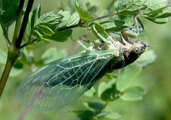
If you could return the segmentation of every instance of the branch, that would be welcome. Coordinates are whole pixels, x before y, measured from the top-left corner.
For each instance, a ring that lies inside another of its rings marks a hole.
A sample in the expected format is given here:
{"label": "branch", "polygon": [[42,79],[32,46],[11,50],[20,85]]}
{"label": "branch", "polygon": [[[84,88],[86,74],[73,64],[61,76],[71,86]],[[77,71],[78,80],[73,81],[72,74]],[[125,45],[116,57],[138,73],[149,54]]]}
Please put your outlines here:
{"label": "branch", "polygon": [[5,87],[5,85],[9,76],[11,70],[14,63],[15,62],[8,59],[5,66],[4,70],[2,74],[2,76],[0,80],[0,99],[1,97],[1,96]]}
{"label": "branch", "polygon": [[19,7],[17,14],[18,16],[16,21],[15,28],[13,36],[12,44],[13,42],[13,44],[16,43],[17,38],[19,33],[20,27],[22,16],[24,4],[25,0],[20,0]]}
{"label": "branch", "polygon": [[36,42],[41,41],[38,39],[32,39],[34,40],[30,40],[26,43],[19,47],[21,48],[18,49],[21,49],[29,45],[31,45],[35,43]]}
{"label": "branch", "polygon": [[18,49],[20,47],[24,34],[27,26],[29,15],[29,14],[31,11],[34,1],[35,0],[29,0],[28,3],[25,14],[23,20],[20,31],[18,39],[16,39],[15,45]]}
{"label": "branch", "polygon": [[[21,27],[19,35],[19,38],[18,35],[18,33],[20,26],[22,15],[23,8],[24,4],[24,0],[20,0],[19,8],[18,13],[17,21],[16,23],[15,30],[12,43],[9,47],[8,45],[8,51],[9,49],[8,54],[7,60],[2,76],[0,82],[0,98],[2,94],[6,84],[8,78],[13,65],[18,57],[19,55],[19,47],[21,44],[25,31],[27,25],[28,19],[29,14],[33,5],[34,0],[29,0],[26,10],[25,14]],[[18,38],[17,40],[17,36]]]}

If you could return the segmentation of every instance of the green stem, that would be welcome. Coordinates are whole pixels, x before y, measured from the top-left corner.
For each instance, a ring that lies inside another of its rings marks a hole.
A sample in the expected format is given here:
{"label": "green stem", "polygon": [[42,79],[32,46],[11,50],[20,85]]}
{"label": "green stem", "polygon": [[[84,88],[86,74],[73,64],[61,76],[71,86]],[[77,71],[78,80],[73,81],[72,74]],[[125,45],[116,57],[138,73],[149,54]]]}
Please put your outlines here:
{"label": "green stem", "polygon": [[9,76],[11,70],[14,63],[15,62],[8,59],[5,66],[2,76],[0,80],[0,99],[1,97],[1,96],[5,87],[7,80]]}
{"label": "green stem", "polygon": [[[13,60],[9,59],[12,58],[10,49],[13,48],[14,48],[14,44],[9,44],[8,42],[8,48],[9,52],[8,50],[8,55],[5,67],[2,74],[0,81],[0,99],[2,95],[4,89],[9,76],[10,72],[15,61],[13,58]],[[22,16],[22,14],[24,3],[25,0],[20,0],[18,11],[18,16],[16,22],[14,34],[13,38],[12,43],[15,43],[18,36],[18,33],[20,28],[20,24]],[[16,52],[14,51],[13,51],[14,53]],[[4,36],[7,37],[9,36]]]}
{"label": "green stem", "polygon": [[15,43],[15,45],[18,49],[20,47],[24,34],[27,26],[29,15],[29,14],[31,11],[34,1],[35,0],[29,0],[28,3],[25,14],[23,20],[20,31],[18,38]]}
{"label": "green stem", "polygon": [[[22,40],[25,32],[28,20],[29,14],[31,11],[34,1],[35,0],[29,0],[27,6],[23,21],[22,22],[21,28],[20,30],[20,25],[22,17],[22,13],[24,4],[24,0],[20,0],[19,10],[18,12],[18,16],[17,20],[14,34],[13,38],[12,43],[9,47],[8,45],[8,56],[6,64],[0,81],[0,98],[2,94],[6,84],[8,78],[11,70],[14,63],[18,57],[19,55],[19,51]],[[19,32],[19,37],[18,35]]]}
{"label": "green stem", "polygon": [[19,49],[21,49],[28,46],[29,45],[31,45],[35,43],[36,42],[41,41],[38,39],[32,39],[34,40],[30,40],[26,43],[22,45],[21,45]]}
{"label": "green stem", "polygon": [[18,16],[16,21],[15,28],[13,36],[12,44],[13,42],[13,44],[16,43],[17,38],[19,33],[20,27],[22,16],[24,4],[25,0],[20,0],[18,12]]}

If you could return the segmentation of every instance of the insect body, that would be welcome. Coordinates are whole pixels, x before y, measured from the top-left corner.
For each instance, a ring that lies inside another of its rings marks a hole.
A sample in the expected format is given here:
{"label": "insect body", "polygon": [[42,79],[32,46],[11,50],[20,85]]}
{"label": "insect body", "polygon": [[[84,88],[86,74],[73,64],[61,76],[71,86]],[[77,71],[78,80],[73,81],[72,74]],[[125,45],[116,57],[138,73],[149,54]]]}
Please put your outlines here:
{"label": "insect body", "polygon": [[71,103],[77,99],[88,90],[101,78],[107,73],[120,68],[124,67],[133,62],[144,52],[147,46],[143,41],[134,41],[133,43],[125,42],[124,45],[121,41],[111,37],[109,37],[105,40],[109,41],[106,43],[101,40],[93,47],[91,52],[87,52],[74,55],[57,60],[46,65],[37,70],[29,75],[20,85],[17,90],[17,97],[21,103],[28,107],[35,109],[46,110],[51,110],[59,108]]}

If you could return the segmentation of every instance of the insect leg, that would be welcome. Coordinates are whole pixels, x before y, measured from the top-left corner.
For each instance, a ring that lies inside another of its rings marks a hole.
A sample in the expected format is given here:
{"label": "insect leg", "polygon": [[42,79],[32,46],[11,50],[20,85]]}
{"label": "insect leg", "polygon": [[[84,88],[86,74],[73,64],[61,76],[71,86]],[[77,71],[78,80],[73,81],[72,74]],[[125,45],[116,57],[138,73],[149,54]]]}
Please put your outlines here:
{"label": "insect leg", "polygon": [[99,39],[108,44],[111,44],[111,41],[109,41],[98,32],[95,26],[95,24],[93,24],[93,30],[98,38],[101,38]]}
{"label": "insect leg", "polygon": [[91,41],[90,44],[91,44],[90,47],[88,47],[84,44],[82,40],[76,40],[77,43],[87,51],[92,51],[94,47],[93,43]]}
{"label": "insect leg", "polygon": [[[92,51],[93,47],[93,45],[91,44],[93,44],[90,40],[86,40],[84,37],[80,37],[80,39],[79,40],[75,40],[71,37],[72,40],[77,42],[79,45],[87,51]],[[88,47],[82,42],[85,42],[90,43],[90,47]]]}
{"label": "insect leg", "polygon": [[130,42],[131,42],[128,37],[121,35],[120,36],[121,42],[123,45],[127,45],[129,41]]}
{"label": "insect leg", "polygon": [[134,18],[136,30],[137,35],[139,36],[140,32],[142,32],[144,29],[144,27],[142,23],[138,17],[136,15]]}
{"label": "insect leg", "polygon": [[76,40],[77,43],[85,49],[88,50],[87,46],[85,45],[84,44],[81,40]]}

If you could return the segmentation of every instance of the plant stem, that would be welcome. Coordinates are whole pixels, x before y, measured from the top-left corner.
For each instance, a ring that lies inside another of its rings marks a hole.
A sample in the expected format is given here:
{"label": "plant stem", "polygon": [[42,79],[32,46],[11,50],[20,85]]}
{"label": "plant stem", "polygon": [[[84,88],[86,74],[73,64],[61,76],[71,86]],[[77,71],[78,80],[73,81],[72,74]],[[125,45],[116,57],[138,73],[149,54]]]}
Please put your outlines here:
{"label": "plant stem", "polygon": [[26,43],[19,47],[21,48],[18,49],[21,49],[29,45],[31,45],[35,43],[36,42],[40,41],[40,40],[36,38],[37,39],[30,40]]}
{"label": "plant stem", "polygon": [[15,45],[18,49],[20,47],[24,34],[27,26],[29,15],[29,14],[31,11],[34,1],[35,0],[29,0],[28,3],[25,14],[23,20],[20,31],[18,38],[15,43]]}
{"label": "plant stem", "polygon": [[[13,54],[9,53],[11,52],[9,49],[15,47],[14,46],[14,44],[9,44],[8,42],[8,55],[5,67],[2,74],[0,81],[0,99],[2,95],[4,89],[9,76],[10,72],[15,61],[13,58],[13,60],[9,59],[13,56],[10,56]],[[14,34],[13,38],[12,43],[15,43],[18,36],[18,33],[20,28],[20,24],[22,16],[22,14],[24,3],[25,0],[20,0],[18,11],[18,16],[16,22]],[[6,38],[9,36],[5,36]]]}
{"label": "plant stem", "polygon": [[13,36],[13,41],[12,39],[13,44],[16,43],[17,38],[19,33],[20,27],[22,16],[24,4],[25,0],[20,0],[18,12],[18,16],[16,21],[15,28]]}
{"label": "plant stem", "polygon": [[[17,20],[14,34],[13,38],[12,43],[9,47],[8,45],[8,56],[6,64],[0,81],[0,98],[2,94],[6,84],[8,78],[12,67],[14,63],[15,62],[19,55],[19,51],[22,40],[25,32],[28,20],[29,14],[31,11],[34,1],[35,0],[29,0],[27,6],[23,21],[22,22],[21,29],[20,29],[20,25],[22,17],[22,13],[24,4],[24,0],[20,0],[20,3],[18,12],[18,16]],[[19,29],[20,30],[20,34],[19,31]],[[19,32],[19,36],[18,35]]]}
{"label": "plant stem", "polygon": [[9,59],[7,59],[7,60],[2,76],[0,82],[0,98],[1,98],[2,93],[4,89],[8,78],[11,70],[14,63],[14,61],[12,61]]}

